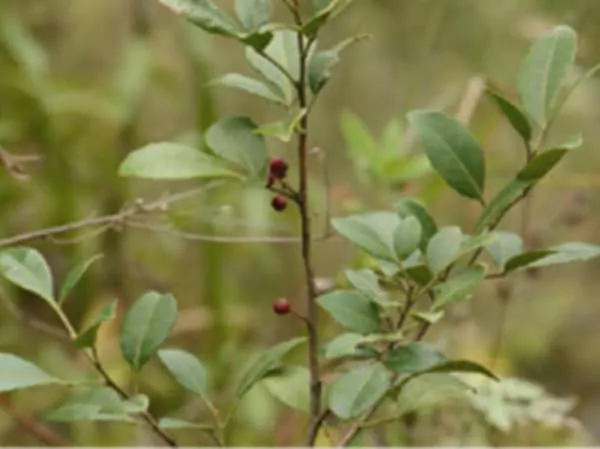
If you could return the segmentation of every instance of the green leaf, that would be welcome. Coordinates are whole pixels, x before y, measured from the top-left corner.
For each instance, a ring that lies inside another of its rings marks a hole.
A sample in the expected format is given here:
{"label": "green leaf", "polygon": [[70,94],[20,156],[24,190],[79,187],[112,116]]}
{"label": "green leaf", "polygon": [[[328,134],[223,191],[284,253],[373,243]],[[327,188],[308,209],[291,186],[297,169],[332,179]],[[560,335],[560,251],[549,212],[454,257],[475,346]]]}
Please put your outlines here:
{"label": "green leaf", "polygon": [[308,19],[302,30],[308,36],[313,37],[317,34],[320,28],[331,19],[332,19],[338,15],[347,7],[351,4],[352,0],[316,0],[313,4],[313,16]]}
{"label": "green leaf", "polygon": [[401,221],[394,231],[394,246],[396,254],[400,259],[404,259],[409,256],[415,251],[417,250],[421,241],[422,234],[422,230],[420,222],[415,216],[409,216]]}
{"label": "green leaf", "polygon": [[494,380],[499,380],[499,378],[487,368],[475,362],[464,360],[455,360],[453,361],[448,361],[427,369],[427,373],[455,372],[478,373]]}
{"label": "green leaf", "polygon": [[432,306],[435,311],[454,303],[468,299],[472,296],[477,286],[485,279],[486,269],[481,265],[474,265],[466,269],[461,273],[451,278],[445,282],[436,286],[437,296],[433,306]]}
{"label": "green leaf", "polygon": [[407,116],[413,130],[423,146],[433,168],[440,174],[447,184],[463,196],[484,202],[483,195],[485,180],[485,166],[483,152],[477,139],[457,120],[447,116],[440,112],[420,110],[411,112]]}
{"label": "green leaf", "polygon": [[222,161],[212,156],[190,147],[174,143],[163,142],[161,143],[152,143],[142,148],[129,153],[119,167],[119,176],[151,179],[174,180],[181,180],[197,178],[216,178],[229,177],[240,178],[239,174],[234,172]]}
{"label": "green leaf", "polygon": [[171,294],[162,294],[155,291],[150,291],[141,296],[126,313],[123,319],[120,335],[120,346],[124,357],[135,371],[139,371],[150,357],[167,338],[177,319],[177,302]]}
{"label": "green leaf", "polygon": [[215,85],[236,88],[246,92],[263,98],[274,103],[283,105],[285,104],[284,100],[269,87],[260,81],[254,79],[237,73],[231,73],[225,75],[210,83],[211,85]]}
{"label": "green leaf", "polygon": [[417,201],[412,199],[404,199],[397,203],[396,208],[398,214],[402,219],[412,216],[416,217],[419,221],[421,225],[422,233],[420,245],[421,250],[425,250],[429,241],[438,231],[436,223],[432,216],[428,212],[424,205]]}
{"label": "green leaf", "polygon": [[338,233],[369,254],[378,258],[389,261],[396,261],[396,258],[393,246],[393,235],[396,228],[400,222],[400,218],[395,214],[387,212],[376,212],[333,219],[332,226]]}
{"label": "green leaf", "polygon": [[359,355],[363,352],[356,347],[357,343],[363,338],[363,335],[356,333],[344,333],[334,338],[325,345],[325,358],[330,360],[340,358]]}
{"label": "green leaf", "polygon": [[487,244],[486,248],[492,257],[493,261],[499,268],[503,269],[507,261],[523,252],[523,239],[517,234],[506,232],[496,232],[497,239]]}
{"label": "green leaf", "polygon": [[158,356],[161,361],[177,381],[180,385],[194,393],[201,395],[205,394],[207,386],[207,376],[205,368],[195,356],[185,351],[178,349],[165,349],[158,351]]}
{"label": "green leaf", "polygon": [[426,254],[427,263],[433,274],[437,275],[449,266],[456,258],[460,252],[463,235],[459,227],[453,226],[443,228],[435,235],[431,239],[428,244]]}
{"label": "green leaf", "polygon": [[387,293],[380,288],[377,276],[371,269],[362,269],[360,270],[346,270],[345,274],[350,284],[366,297],[366,298],[371,300],[382,306],[388,304]]}
{"label": "green leaf", "polygon": [[298,130],[302,119],[308,111],[307,107],[297,111],[295,111],[286,119],[262,126],[255,131],[256,133],[277,138],[285,143],[289,143],[297,130]]}
{"label": "green leaf", "polygon": [[538,250],[534,251],[528,252],[514,256],[507,260],[504,266],[504,272],[507,273],[517,270],[517,269],[529,267],[535,262],[545,258],[548,256],[553,254],[553,251],[543,250]]}
{"label": "green leaf", "polygon": [[275,370],[263,380],[263,384],[272,395],[284,404],[292,408],[303,412],[308,413],[310,409],[310,376],[309,372],[305,367],[297,366],[286,366]]}
{"label": "green leaf", "polygon": [[10,282],[25,290],[29,291],[39,296],[44,299],[54,307],[52,274],[48,265],[41,253],[36,250],[25,247],[15,247],[0,251],[0,275]]}
{"label": "green leaf", "polygon": [[186,19],[208,32],[230,37],[237,37],[242,31],[238,23],[224,11],[217,6],[210,0],[158,0],[164,5],[175,13],[182,16]]}
{"label": "green leaf", "polygon": [[462,241],[460,250],[459,257],[461,257],[465,255],[478,250],[495,241],[498,237],[496,232],[485,232],[472,236],[464,236]]}
{"label": "green leaf", "polygon": [[268,349],[262,353],[243,376],[239,384],[236,394],[238,400],[242,398],[255,384],[263,379],[268,375],[270,371],[279,366],[282,357],[298,346],[306,341],[306,337],[299,337],[278,344]]}
{"label": "green leaf", "polygon": [[378,363],[359,366],[354,368],[335,381],[331,388],[329,398],[329,407],[335,415],[343,419],[352,419],[360,416],[379,401],[386,393],[390,387],[390,377],[384,366]]}
{"label": "green leaf", "polygon": [[423,287],[433,280],[433,275],[427,265],[421,264],[406,267],[405,271],[407,276],[412,280]]}
{"label": "green leaf", "polygon": [[93,263],[103,257],[101,254],[99,254],[92,257],[85,261],[81,262],[71,269],[67,275],[61,287],[59,295],[59,304],[62,304],[66,299],[71,290],[75,287],[82,277]]}
{"label": "green leaf", "polygon": [[336,291],[320,296],[317,300],[318,304],[326,311],[330,314],[333,319],[348,330],[364,334],[376,332],[379,330],[380,324],[379,314],[377,308],[373,303],[357,292],[343,291]]}
{"label": "green leaf", "polygon": [[73,344],[78,348],[94,347],[95,345],[97,333],[102,324],[115,318],[116,312],[117,300],[114,300],[102,308],[98,316],[88,328],[77,336]]}
{"label": "green leaf", "polygon": [[145,413],[148,409],[150,401],[147,395],[141,394],[137,394],[122,402],[122,407],[124,411],[128,413],[133,414]]}
{"label": "green leaf", "polygon": [[378,151],[378,146],[372,134],[363,121],[355,114],[345,111],[342,115],[340,122],[345,144],[354,162],[360,169],[364,169],[370,166],[372,160],[377,157]]}
{"label": "green leaf", "polygon": [[520,135],[524,142],[528,145],[532,137],[532,127],[525,113],[516,105],[499,93],[488,88],[487,92],[497,104],[499,108],[510,123],[515,131]]}
{"label": "green leaf", "polygon": [[240,21],[248,31],[254,31],[267,24],[270,19],[272,6],[271,4],[271,0],[235,0],[235,6],[236,14]]}
{"label": "green leaf", "polygon": [[429,373],[414,378],[404,385],[400,391],[397,400],[397,404],[401,414],[405,414],[417,411],[439,407],[443,404],[466,397],[464,396],[473,389],[455,376],[445,373]]}
{"label": "green leaf", "polygon": [[308,84],[312,93],[316,96],[327,84],[332,76],[331,70],[340,62],[340,54],[351,45],[360,41],[368,37],[368,35],[359,35],[344,40],[332,48],[327,50],[320,51],[310,59],[308,70]]}
{"label": "green leaf", "polygon": [[545,127],[556,103],[557,97],[568,73],[572,67],[575,59],[577,40],[576,33],[567,26],[562,25],[557,27],[548,35],[536,42],[522,61],[518,72],[517,87],[520,98],[524,108],[536,121],[540,126]]}
{"label": "green leaf", "polygon": [[411,374],[426,371],[447,361],[446,357],[436,348],[426,343],[420,342],[416,342],[394,348],[387,356],[384,362],[387,368],[398,374]]}
{"label": "green leaf", "polygon": [[595,258],[600,257],[600,246],[592,244],[580,242],[570,242],[551,247],[549,250],[550,254],[548,254],[544,257],[532,262],[528,264],[528,267],[543,267],[560,264],[586,261]]}
{"label": "green leaf", "polygon": [[158,426],[163,429],[174,429],[172,430],[181,429],[197,429],[210,430],[214,427],[209,424],[194,423],[183,420],[176,418],[164,417],[159,419]]}
{"label": "green leaf", "polygon": [[226,118],[211,126],[208,130],[205,137],[206,142],[217,155],[222,158],[235,164],[246,171],[250,175],[256,177],[260,176],[267,163],[267,150],[264,138],[256,133],[257,127],[250,118],[235,116]]}
{"label": "green leaf", "polygon": [[65,382],[48,374],[32,363],[9,353],[0,353],[0,392],[5,392],[46,385],[55,384],[64,384]]}
{"label": "green leaf", "polygon": [[444,316],[445,312],[443,310],[439,310],[434,312],[412,312],[411,314],[415,319],[428,324],[434,324],[438,322]]}
{"label": "green leaf", "polygon": [[293,80],[299,80],[299,63],[300,57],[299,53],[297,32],[289,30],[278,30],[273,33],[273,37],[268,46],[264,49],[264,53],[279,65],[279,68],[272,62],[266,59],[258,52],[254,49],[249,47],[246,50],[246,57],[252,68],[265,77],[281,93],[286,105],[291,106],[296,98],[296,90],[294,85],[291,81],[280,69],[281,68],[287,72]]}

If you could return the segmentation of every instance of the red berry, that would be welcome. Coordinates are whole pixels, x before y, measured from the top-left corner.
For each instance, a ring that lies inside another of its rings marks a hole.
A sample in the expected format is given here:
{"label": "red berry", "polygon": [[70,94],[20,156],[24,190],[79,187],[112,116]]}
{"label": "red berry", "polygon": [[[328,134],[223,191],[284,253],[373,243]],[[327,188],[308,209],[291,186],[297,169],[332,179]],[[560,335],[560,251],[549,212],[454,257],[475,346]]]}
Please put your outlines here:
{"label": "red berry", "polygon": [[273,197],[271,204],[274,210],[278,211],[279,212],[285,210],[287,206],[287,199],[284,197],[280,195]]}
{"label": "red berry", "polygon": [[270,176],[271,176],[277,179],[283,179],[287,176],[288,165],[284,158],[280,157],[275,157],[270,160],[269,170]]}
{"label": "red berry", "polygon": [[278,298],[273,304],[273,309],[276,314],[281,315],[286,315],[290,313],[291,309],[291,308],[290,304],[288,300],[284,298]]}

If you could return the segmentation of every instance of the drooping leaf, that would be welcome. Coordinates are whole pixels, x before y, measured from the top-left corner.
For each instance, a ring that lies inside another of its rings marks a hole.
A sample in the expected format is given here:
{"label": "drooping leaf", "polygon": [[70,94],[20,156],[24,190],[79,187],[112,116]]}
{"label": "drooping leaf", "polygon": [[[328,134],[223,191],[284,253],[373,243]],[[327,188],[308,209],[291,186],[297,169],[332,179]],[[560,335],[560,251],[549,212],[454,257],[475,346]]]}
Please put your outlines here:
{"label": "drooping leaf", "polygon": [[0,251],[0,275],[10,282],[25,290],[29,291],[39,296],[44,299],[54,307],[52,274],[48,265],[41,253],[34,249],[25,247],[13,247]]}
{"label": "drooping leaf", "polygon": [[283,99],[269,87],[260,81],[254,79],[237,73],[230,73],[219,78],[212,82],[211,85],[231,87],[239,89],[251,94],[258,96],[277,104],[285,104]]}
{"label": "drooping leaf", "polygon": [[416,217],[419,221],[421,225],[422,233],[420,245],[421,250],[425,250],[429,241],[438,231],[436,223],[423,204],[413,199],[404,199],[396,204],[396,210],[399,216],[404,219],[410,216]]}
{"label": "drooping leaf", "polygon": [[481,265],[474,265],[466,269],[461,273],[440,284],[436,287],[437,295],[436,299],[433,305],[433,309],[437,310],[446,307],[451,304],[461,301],[469,299],[472,295],[477,287],[485,279],[486,269]]}
{"label": "drooping leaf", "polygon": [[576,33],[568,26],[561,25],[555,28],[552,32],[535,43],[522,61],[518,72],[517,85],[519,95],[524,108],[536,121],[542,128],[546,125],[566,77],[574,62],[577,43]]}
{"label": "drooping leaf", "polygon": [[168,338],[177,318],[177,302],[171,294],[162,294],[155,291],[150,291],[141,296],[127,312],[124,316],[120,334],[120,346],[124,357],[134,370],[139,371],[157,349]]}
{"label": "drooping leaf", "polygon": [[523,252],[523,239],[517,234],[506,232],[496,232],[498,238],[495,240],[487,244],[486,247],[495,263],[499,268],[503,269],[507,261]]}
{"label": "drooping leaf", "polygon": [[269,136],[277,138],[286,143],[290,142],[294,134],[299,128],[301,121],[308,111],[306,107],[300,110],[294,112],[286,119],[265,125],[257,129],[255,132],[262,135]]}
{"label": "drooping leaf", "polygon": [[396,260],[393,244],[393,235],[396,228],[400,222],[400,218],[395,214],[387,212],[376,212],[333,219],[331,224],[337,232],[364,251],[371,255],[384,260],[392,261]]}
{"label": "drooping leaf", "polygon": [[55,384],[64,384],[65,382],[48,374],[32,363],[9,353],[0,353],[0,392],[5,392],[40,386]]}
{"label": "drooping leaf", "polygon": [[352,291],[336,291],[320,296],[317,300],[318,304],[337,322],[348,330],[363,334],[373,333],[378,331],[380,326],[379,314],[376,306],[362,295],[360,293]]}
{"label": "drooping leaf", "polygon": [[329,407],[335,415],[343,419],[350,419],[359,417],[372,406],[378,402],[386,393],[390,387],[390,375],[382,364],[378,363],[363,365],[353,368],[342,376],[332,385],[329,396]]}
{"label": "drooping leaf", "polygon": [[367,298],[381,305],[384,305],[388,303],[387,294],[384,290],[380,288],[376,274],[371,269],[362,269],[360,270],[346,270],[345,274],[350,284]]}
{"label": "drooping leaf", "polygon": [[308,413],[310,409],[310,375],[307,368],[299,366],[286,366],[275,370],[263,380],[263,384],[268,391],[275,397],[284,404],[292,408],[303,412]]}
{"label": "drooping leaf", "polygon": [[422,235],[422,230],[420,222],[415,216],[409,216],[401,221],[394,231],[394,246],[396,254],[400,259],[405,259],[417,250],[421,241]]}
{"label": "drooping leaf", "polygon": [[165,142],[150,144],[142,148],[129,153],[119,168],[119,176],[151,179],[174,180],[181,180],[197,178],[240,178],[240,174],[236,173],[224,162],[210,155],[190,147],[174,143]]}
{"label": "drooping leaf", "polygon": [[265,378],[268,373],[279,365],[282,357],[298,346],[306,341],[306,337],[299,337],[278,344],[268,349],[262,353],[245,373],[240,382],[236,392],[236,396],[239,401],[255,384]]}
{"label": "drooping leaf", "polygon": [[390,351],[384,361],[387,368],[398,374],[411,374],[425,371],[446,362],[447,358],[436,348],[426,343],[420,342],[417,342],[397,347]]}
{"label": "drooping leaf", "polygon": [[525,143],[528,145],[532,137],[532,127],[526,115],[520,108],[498,92],[488,88],[487,92],[497,104],[499,108],[510,123],[515,131],[519,134]]}
{"label": "drooping leaf", "polygon": [[211,126],[206,133],[205,140],[215,154],[224,159],[237,165],[250,175],[256,177],[260,175],[267,163],[267,148],[263,137],[256,133],[257,127],[249,117],[234,116],[226,118]]}
{"label": "drooping leaf", "polygon": [[360,35],[346,39],[330,49],[321,51],[315,54],[310,60],[308,70],[308,84],[311,90],[314,95],[318,94],[326,85],[332,77],[332,70],[340,61],[340,56],[343,51],[351,45],[360,41],[368,37],[368,35]]}
{"label": "drooping leaf", "polygon": [[79,348],[93,347],[95,345],[97,333],[102,324],[111,320],[114,319],[116,314],[117,300],[114,300],[101,309],[100,313],[90,326],[84,331],[78,335],[74,342],[74,345]]}
{"label": "drooping leaf", "polygon": [[271,0],[236,0],[235,5],[236,15],[247,31],[254,31],[259,29],[268,23],[270,19],[272,6],[271,4]]}
{"label": "drooping leaf", "polygon": [[81,262],[71,269],[67,275],[61,287],[59,295],[59,304],[63,303],[71,291],[77,284],[92,264],[103,257],[101,254],[92,257],[87,260]]}
{"label": "drooping leaf", "polygon": [[430,240],[427,247],[426,257],[428,265],[434,275],[438,274],[448,267],[456,258],[460,251],[463,235],[459,227],[453,226],[443,228],[435,235]]}
{"label": "drooping leaf", "polygon": [[205,368],[195,356],[183,350],[177,349],[164,349],[158,351],[158,356],[161,361],[181,386],[198,395],[202,395],[206,392],[207,384],[207,376]]}
{"label": "drooping leaf", "polygon": [[407,116],[415,134],[423,146],[433,168],[439,173],[449,186],[465,197],[478,200],[483,203],[483,195],[485,180],[485,166],[483,152],[477,139],[457,120],[447,116],[440,112],[420,110],[411,112]]}
{"label": "drooping leaf", "polygon": [[477,363],[466,360],[451,360],[440,364],[426,370],[427,373],[458,372],[471,373],[475,373],[483,375],[494,380],[499,380],[499,378],[487,368]]}

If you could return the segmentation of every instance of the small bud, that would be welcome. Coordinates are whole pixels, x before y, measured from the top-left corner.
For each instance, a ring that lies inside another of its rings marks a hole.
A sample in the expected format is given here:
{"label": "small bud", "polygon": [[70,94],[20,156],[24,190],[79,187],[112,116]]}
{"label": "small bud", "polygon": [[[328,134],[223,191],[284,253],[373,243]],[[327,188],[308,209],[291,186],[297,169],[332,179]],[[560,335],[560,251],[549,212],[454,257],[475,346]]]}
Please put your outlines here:
{"label": "small bud", "polygon": [[276,180],[276,179],[273,175],[269,175],[268,178],[266,185],[266,188],[269,189],[275,184]]}
{"label": "small bud", "polygon": [[280,195],[273,197],[271,204],[274,210],[280,212],[286,209],[287,205],[287,199],[284,197]]}
{"label": "small bud", "polygon": [[273,309],[276,314],[281,315],[286,315],[290,313],[291,312],[291,308],[290,304],[288,300],[284,298],[278,298],[273,304]]}
{"label": "small bud", "polygon": [[288,169],[288,165],[284,158],[280,157],[275,157],[271,159],[269,167],[269,172],[270,176],[276,179],[283,179],[286,177]]}

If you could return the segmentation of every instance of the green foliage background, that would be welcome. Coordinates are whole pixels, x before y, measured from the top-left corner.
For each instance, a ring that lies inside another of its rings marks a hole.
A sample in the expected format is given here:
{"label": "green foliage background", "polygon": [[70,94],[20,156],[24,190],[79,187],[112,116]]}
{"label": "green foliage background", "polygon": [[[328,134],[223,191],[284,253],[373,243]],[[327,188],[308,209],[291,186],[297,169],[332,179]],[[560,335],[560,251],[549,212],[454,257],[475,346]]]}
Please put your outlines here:
{"label": "green foliage background", "polygon": [[[14,156],[37,154],[40,160],[22,165],[31,177],[27,181],[6,171],[0,175],[0,236],[5,237],[98,214],[113,213],[139,196],[153,197],[186,185],[123,180],[117,176],[117,166],[128,152],[147,143],[162,140],[200,141],[197,136],[220,117],[230,114],[248,114],[261,124],[277,119],[277,110],[243,93],[205,84],[226,72],[248,73],[238,45],[194,30],[154,2],[130,0],[23,0],[0,3],[0,144]],[[341,118],[350,111],[379,137],[391,119],[401,120],[410,109],[436,107],[456,112],[474,76],[488,77],[501,87],[512,86],[518,62],[532,41],[560,22],[576,28],[580,38],[579,65],[590,67],[600,59],[598,48],[600,5],[594,0],[360,0],[323,32],[323,46],[364,31],[373,37],[346,51],[312,117],[312,144],[325,151],[330,181],[331,215],[390,206],[408,189],[415,189],[442,223],[472,224],[478,210],[430,176],[404,186],[366,175],[342,136]],[[295,245],[188,242],[172,235],[130,229],[84,238],[82,233],[67,236],[78,241],[35,241],[60,279],[76,263],[99,252],[105,255],[76,288],[66,309],[81,328],[113,297],[125,305],[150,288],[174,293],[181,313],[170,342],[188,349],[206,362],[213,386],[225,392],[260,348],[297,334],[302,327],[272,314],[271,302],[280,295],[300,304],[304,285]],[[597,318],[598,314],[598,261],[545,270],[522,277],[516,284],[496,370],[506,375],[529,378],[560,396],[576,396],[575,414],[592,434],[600,437],[598,410],[600,395]],[[595,77],[578,90],[564,111],[550,140],[561,141],[582,129],[586,143],[540,186],[532,204],[531,237],[548,245],[567,240],[600,242],[598,204],[599,83]],[[297,231],[294,211],[279,215],[270,210],[268,193],[219,188],[168,213],[171,222],[200,234],[263,235]],[[24,311],[26,320],[53,320],[42,302],[2,284],[0,318],[0,350],[24,355],[53,374],[77,377],[85,365],[76,353],[32,330],[8,312],[16,304]],[[467,305],[457,308],[446,326],[431,336],[465,357],[490,364],[501,315],[499,284],[490,283]],[[175,385],[156,359],[134,380],[118,352],[117,323],[100,330],[100,352],[112,374],[124,385],[136,382],[149,394],[155,415],[200,417],[207,412]],[[242,420],[233,444],[288,444],[296,438],[295,415],[274,401],[264,390],[255,389],[242,404]],[[483,97],[470,126],[486,148],[492,187],[499,188],[522,159],[520,144],[492,103]],[[74,443],[91,445],[145,443],[148,436],[124,424],[77,424],[57,428],[70,434]],[[356,257],[345,243],[335,239],[315,245],[317,274],[326,282]],[[10,398],[17,409],[37,417],[64,400],[65,390],[14,393]],[[0,441],[17,445],[38,443],[21,430],[13,414],[0,411]],[[320,169],[314,163],[315,233],[325,220],[325,186]],[[512,213],[504,230],[520,228],[520,213]],[[272,144],[269,151],[294,159],[292,152]],[[198,435],[187,432],[178,440],[199,445]],[[399,151],[411,146],[411,136],[404,135]],[[498,441],[507,444],[516,442],[501,434]]]}

